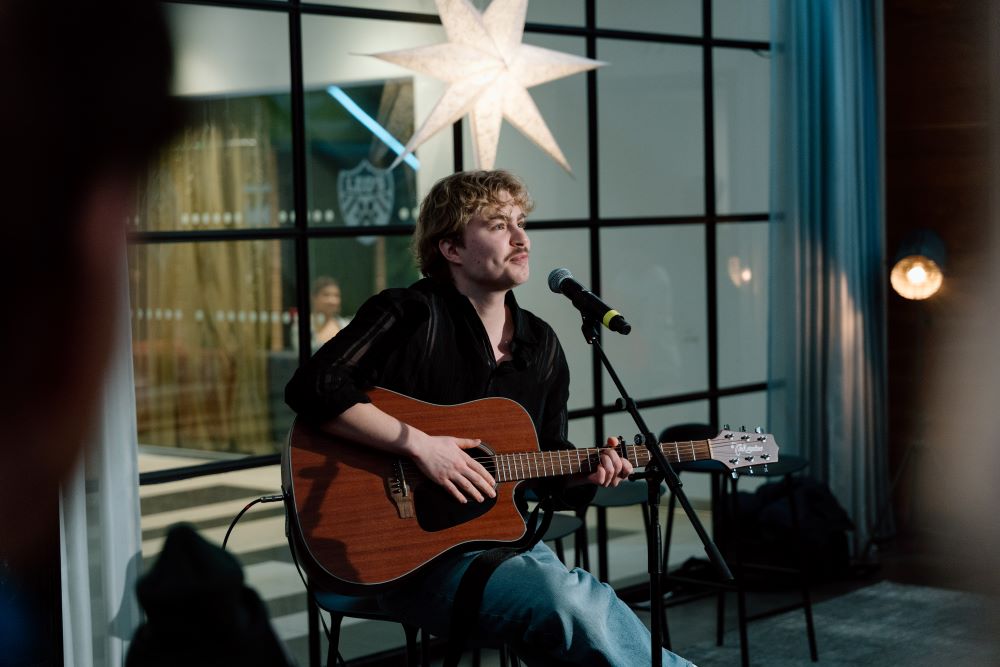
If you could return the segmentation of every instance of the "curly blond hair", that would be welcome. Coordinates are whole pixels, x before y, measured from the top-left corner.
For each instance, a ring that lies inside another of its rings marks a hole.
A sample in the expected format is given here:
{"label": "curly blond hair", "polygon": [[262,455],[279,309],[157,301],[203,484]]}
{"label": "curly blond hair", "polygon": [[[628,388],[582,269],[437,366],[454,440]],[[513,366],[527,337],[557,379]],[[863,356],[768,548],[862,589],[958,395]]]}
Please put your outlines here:
{"label": "curly blond hair", "polygon": [[530,212],[534,205],[524,183],[516,176],[504,170],[457,172],[438,181],[422,201],[412,244],[413,251],[420,271],[425,276],[441,279],[451,279],[448,264],[439,249],[439,241],[451,238],[461,247],[465,228],[472,217],[484,210],[501,204],[501,193],[509,194],[511,200],[503,200],[503,204],[515,203],[526,213]]}

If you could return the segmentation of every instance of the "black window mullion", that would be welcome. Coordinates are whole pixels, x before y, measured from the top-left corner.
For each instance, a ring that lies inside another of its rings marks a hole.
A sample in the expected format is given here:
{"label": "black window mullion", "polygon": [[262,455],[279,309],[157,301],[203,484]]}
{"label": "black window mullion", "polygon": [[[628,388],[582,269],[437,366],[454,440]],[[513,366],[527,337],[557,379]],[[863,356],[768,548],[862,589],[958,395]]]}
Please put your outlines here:
{"label": "black window mullion", "polygon": [[703,49],[703,106],[705,205],[705,258],[708,370],[709,412],[709,422],[715,426],[719,420],[718,366],[717,263],[716,250],[717,236],[716,221],[717,209],[715,179],[714,73],[713,47],[711,43],[712,29],[712,0],[702,0],[703,29],[706,40]]}
{"label": "black window mullion", "polygon": [[309,243],[306,181],[307,177],[303,70],[301,13],[299,0],[289,0],[289,28],[292,140],[292,164],[293,202],[295,214],[294,228],[295,232],[294,243],[297,311],[299,315],[298,325],[299,363],[303,363],[310,357],[312,348],[309,255]]}
{"label": "black window mullion", "polygon": [[[588,184],[588,220],[591,282],[592,290],[599,294],[601,290],[599,169],[597,71],[593,69],[587,72]],[[587,0],[585,9],[586,45],[586,58],[597,59],[596,14],[596,0]],[[603,368],[597,350],[593,349],[592,354],[591,378],[593,385],[593,399],[595,408],[603,405]],[[594,409],[594,434],[599,443],[603,440],[605,429],[604,410]],[[601,332],[599,328],[597,334],[599,343],[601,340]]]}

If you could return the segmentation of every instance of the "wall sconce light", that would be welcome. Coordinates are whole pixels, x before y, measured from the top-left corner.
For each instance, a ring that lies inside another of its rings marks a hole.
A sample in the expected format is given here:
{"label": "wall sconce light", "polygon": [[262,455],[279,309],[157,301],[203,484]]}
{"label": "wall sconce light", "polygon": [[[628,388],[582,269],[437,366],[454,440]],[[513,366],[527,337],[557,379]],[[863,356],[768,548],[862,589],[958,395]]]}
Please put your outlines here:
{"label": "wall sconce light", "polygon": [[890,276],[890,281],[893,288],[900,296],[912,300],[921,300],[929,298],[939,290],[943,282],[943,273],[945,266],[945,250],[943,242],[939,236],[932,231],[924,229],[915,231],[906,237],[898,250]]}

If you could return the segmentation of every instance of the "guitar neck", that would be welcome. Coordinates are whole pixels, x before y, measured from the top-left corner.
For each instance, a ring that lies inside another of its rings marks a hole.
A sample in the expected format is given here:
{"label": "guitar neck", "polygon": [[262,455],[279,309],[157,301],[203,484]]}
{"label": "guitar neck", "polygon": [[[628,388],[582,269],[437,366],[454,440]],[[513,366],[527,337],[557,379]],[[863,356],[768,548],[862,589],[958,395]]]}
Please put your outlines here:
{"label": "guitar neck", "polygon": [[[593,472],[599,466],[600,448],[548,451],[505,454],[492,457],[495,467],[495,478],[500,482],[542,478]],[[697,440],[663,443],[658,445],[670,463],[688,462],[712,458],[709,440]],[[626,445],[617,449],[636,468],[646,466],[652,457],[646,447],[638,445]]]}

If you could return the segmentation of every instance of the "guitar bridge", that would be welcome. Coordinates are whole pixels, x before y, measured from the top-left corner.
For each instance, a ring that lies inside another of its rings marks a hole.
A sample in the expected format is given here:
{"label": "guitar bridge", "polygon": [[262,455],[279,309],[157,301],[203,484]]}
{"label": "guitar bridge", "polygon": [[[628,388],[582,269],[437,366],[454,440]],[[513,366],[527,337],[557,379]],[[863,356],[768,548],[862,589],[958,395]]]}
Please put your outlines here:
{"label": "guitar bridge", "polygon": [[397,460],[393,465],[393,471],[391,476],[387,480],[388,491],[390,496],[396,507],[400,519],[406,519],[415,518],[416,514],[413,501],[412,490],[405,476],[402,460]]}

